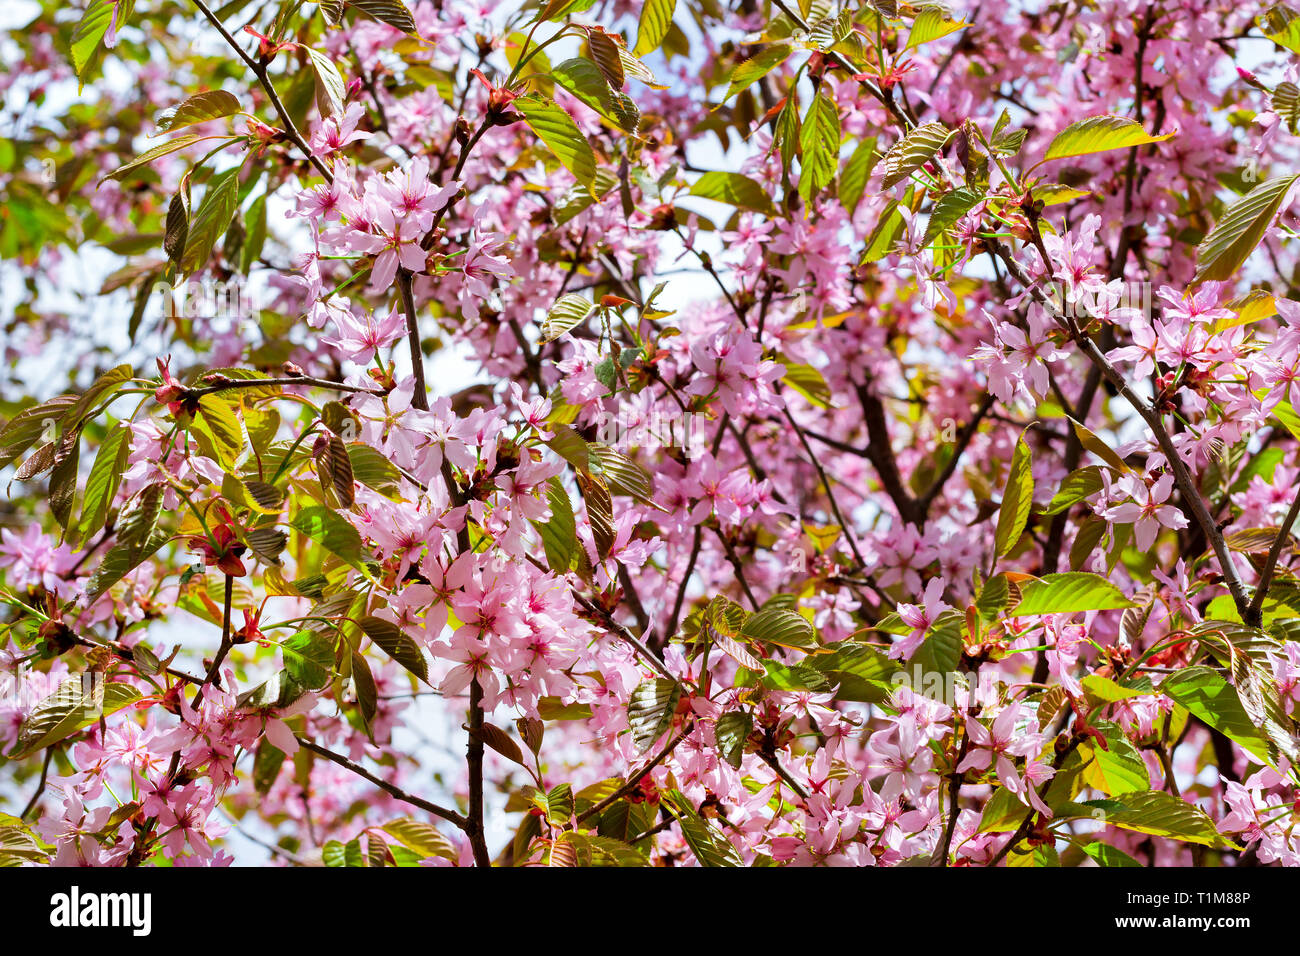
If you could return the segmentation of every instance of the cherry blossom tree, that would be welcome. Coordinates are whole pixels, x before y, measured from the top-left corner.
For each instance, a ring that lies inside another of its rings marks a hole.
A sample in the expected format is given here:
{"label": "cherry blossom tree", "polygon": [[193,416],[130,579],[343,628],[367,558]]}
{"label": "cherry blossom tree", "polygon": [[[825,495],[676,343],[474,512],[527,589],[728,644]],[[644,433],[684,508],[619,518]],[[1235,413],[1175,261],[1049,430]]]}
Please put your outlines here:
{"label": "cherry blossom tree", "polygon": [[1205,0],[901,3],[890,0],[317,0],[42,0],[17,9],[3,41],[0,248],[4,301],[1,460],[9,481],[0,534],[0,862],[54,865],[472,865],[1235,866],[1298,863],[1300,644],[1300,330],[1300,284],[1291,207],[1300,173],[1300,11]]}

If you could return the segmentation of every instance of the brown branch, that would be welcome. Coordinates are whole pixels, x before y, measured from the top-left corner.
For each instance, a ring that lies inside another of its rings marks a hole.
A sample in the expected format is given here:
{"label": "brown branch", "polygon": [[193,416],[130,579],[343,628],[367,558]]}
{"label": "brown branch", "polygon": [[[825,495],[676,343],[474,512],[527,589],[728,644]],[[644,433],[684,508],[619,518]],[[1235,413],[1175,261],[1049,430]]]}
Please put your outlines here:
{"label": "brown branch", "polygon": [[440,806],[417,796],[413,795],[373,774],[347,757],[336,753],[300,736],[295,736],[298,743],[310,751],[326,759],[355,773],[401,801],[425,810],[452,823],[464,831],[468,824],[467,819],[457,812]]}
{"label": "brown branch", "polygon": [[202,0],[194,0],[195,5],[213,25],[253,73],[267,94],[281,121],[284,125],[285,135],[306,157],[328,182],[332,183],[334,178],[332,173],[314,153],[303,139],[276,92],[264,66],[250,57]]}

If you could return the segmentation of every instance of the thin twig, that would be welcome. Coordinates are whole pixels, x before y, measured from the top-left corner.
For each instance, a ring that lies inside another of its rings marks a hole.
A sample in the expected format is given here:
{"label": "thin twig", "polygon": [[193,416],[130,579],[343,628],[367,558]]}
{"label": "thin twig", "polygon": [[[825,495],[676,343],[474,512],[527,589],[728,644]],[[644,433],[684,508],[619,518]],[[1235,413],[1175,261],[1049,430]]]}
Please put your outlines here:
{"label": "thin twig", "polygon": [[310,751],[362,777],[399,800],[427,811],[450,822],[462,830],[466,829],[468,822],[465,817],[453,810],[448,809],[411,794],[371,773],[361,766],[343,755],[336,753],[300,736],[295,736],[298,743]]}

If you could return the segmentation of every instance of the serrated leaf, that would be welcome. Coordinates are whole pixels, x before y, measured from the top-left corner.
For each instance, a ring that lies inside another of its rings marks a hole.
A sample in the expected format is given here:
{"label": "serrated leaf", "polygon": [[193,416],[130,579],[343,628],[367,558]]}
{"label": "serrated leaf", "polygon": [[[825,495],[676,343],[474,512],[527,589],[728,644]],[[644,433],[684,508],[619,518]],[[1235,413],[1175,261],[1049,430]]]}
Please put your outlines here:
{"label": "serrated leaf", "polygon": [[711,171],[704,174],[691,186],[690,195],[725,203],[744,209],[755,211],[768,215],[775,215],[775,208],[765,189],[755,181],[739,173],[720,171]]}
{"label": "serrated leaf", "polygon": [[105,180],[119,180],[132,171],[151,162],[156,159],[183,149],[200,139],[196,134],[185,134],[154,147],[141,154],[131,161],[115,169],[104,177]]}
{"label": "serrated leaf", "polygon": [[325,687],[330,681],[334,670],[335,648],[333,639],[320,632],[309,630],[302,630],[280,644],[285,671],[304,688],[315,690]]}
{"label": "serrated leaf", "polygon": [[1105,823],[1131,831],[1209,846],[1223,845],[1224,841],[1209,816],[1197,807],[1163,791],[1148,791],[1140,793],[1129,793],[1114,801],[1108,801],[1105,807]]}
{"label": "serrated leaf", "polygon": [[581,295],[570,293],[560,297],[547,313],[542,325],[540,342],[545,343],[558,339],[586,320],[596,309],[595,304]]}
{"label": "serrated leaf", "polygon": [[567,112],[556,104],[531,96],[515,99],[514,104],[529,126],[561,163],[583,186],[592,189],[597,169],[595,155],[587,139]]}
{"label": "serrated leaf", "polygon": [[792,50],[790,45],[781,43],[767,46],[753,56],[737,65],[731,75],[728,90],[723,99],[724,103],[740,92],[746,89],[779,66],[788,58]]}
{"label": "serrated leaf", "polygon": [[1001,557],[1009,552],[1019,539],[1027,523],[1034,496],[1034,481],[1032,471],[1031,453],[1022,433],[1017,439],[1009,474],[1000,509],[995,534],[995,557]]}
{"label": "serrated leaf", "polygon": [[926,7],[916,16],[904,50],[911,50],[925,43],[940,39],[969,25],[965,22],[952,19],[937,7]]}
{"label": "serrated leaf", "polygon": [[794,611],[778,608],[764,608],[748,617],[740,629],[740,634],[751,639],[781,647],[809,651],[821,648],[814,627],[808,619]]}
{"label": "serrated leaf", "polygon": [[378,617],[368,615],[362,618],[359,623],[363,632],[390,657],[396,661],[421,680],[428,684],[428,675],[427,662],[419,644],[395,623]]}
{"label": "serrated leaf", "polygon": [[361,443],[347,444],[347,452],[350,462],[354,479],[369,487],[386,495],[396,493],[400,487],[401,475],[394,464],[376,449]]}
{"label": "serrated leaf", "polygon": [[617,450],[599,442],[593,442],[588,444],[592,464],[597,467],[610,493],[631,497],[640,502],[653,505],[653,479],[649,471]]}
{"label": "serrated leaf", "polygon": [[333,61],[325,53],[306,46],[302,46],[308,55],[316,78],[316,100],[318,109],[323,119],[334,115],[343,116],[347,93],[344,81]]}
{"label": "serrated leaf", "polygon": [[217,241],[229,226],[238,207],[238,168],[233,168],[213,177],[209,182],[198,210],[191,220],[181,261],[182,269],[186,272],[195,272],[206,264]]}
{"label": "serrated leaf", "polygon": [[1235,688],[1213,669],[1201,665],[1185,668],[1167,676],[1159,686],[1159,692],[1174,700],[1206,724],[1222,733],[1262,761],[1272,766],[1276,763],[1267,736],[1250,719]]}
{"label": "serrated leaf", "polygon": [[637,56],[643,56],[657,49],[666,37],[671,26],[676,0],[645,0],[642,6],[638,27],[637,38],[632,52]]}
{"label": "serrated leaf", "polygon": [[702,867],[737,867],[743,865],[738,853],[724,834],[698,815],[692,805],[680,791],[672,790],[664,794],[665,804],[679,823],[683,837]]}
{"label": "serrated leaf", "polygon": [[69,52],[74,71],[79,76],[89,61],[112,21],[115,11],[115,4],[109,0],[92,0],[75,27],[70,41]]}
{"label": "serrated leaf", "polygon": [[815,97],[804,118],[800,133],[800,145],[802,156],[802,166],[799,181],[799,193],[807,202],[833,181],[838,168],[841,137],[839,116],[835,102],[823,92]]}
{"label": "serrated leaf", "polygon": [[1268,38],[1294,53],[1300,53],[1300,18],[1295,11],[1283,4],[1275,4],[1256,18],[1256,22]]}
{"label": "serrated leaf", "polygon": [[1100,469],[1096,466],[1085,466],[1068,474],[1046,508],[1040,512],[1045,515],[1051,515],[1061,512],[1103,490],[1103,485]]}
{"label": "serrated leaf", "polygon": [[1135,606],[1115,584],[1098,574],[1076,571],[1046,575],[1021,584],[1022,600],[1007,614],[1012,617],[1128,608]]}
{"label": "serrated leaf", "polygon": [[85,487],[79,527],[82,538],[86,538],[103,527],[120,484],[130,450],[130,427],[124,423],[118,423],[108,432],[100,446]]}
{"label": "serrated leaf", "polygon": [[953,133],[942,122],[932,122],[915,128],[891,147],[884,157],[884,176],[881,187],[888,189],[904,181],[925,164],[933,159],[948,141]]}
{"label": "serrated leaf", "polygon": [[680,689],[676,682],[663,678],[655,678],[644,681],[635,688],[628,702],[628,716],[634,742],[639,751],[645,751],[659,739],[670,726],[678,704]]}
{"label": "serrated leaf", "polygon": [[291,527],[306,535],[355,567],[360,563],[362,545],[360,536],[355,527],[337,513],[323,506],[313,505],[301,509],[290,523]]}
{"label": "serrated leaf", "polygon": [[1043,161],[1087,155],[1118,149],[1140,146],[1167,140],[1175,136],[1173,132],[1156,136],[1149,134],[1141,124],[1129,118],[1110,114],[1105,114],[1084,119],[1072,124],[1056,135],[1046,151]]}
{"label": "serrated leaf", "polygon": [[243,449],[244,443],[244,435],[239,420],[229,405],[216,395],[205,395],[198,398],[199,413],[213,438],[219,458],[223,465],[230,467]]}
{"label": "serrated leaf", "polygon": [[403,32],[413,34],[417,33],[414,19],[410,11],[401,0],[347,0],[347,5]]}
{"label": "serrated leaf", "polygon": [[454,845],[430,824],[400,817],[383,825],[382,829],[400,843],[422,858],[440,857],[454,862],[458,860],[459,856]]}
{"label": "serrated leaf", "polygon": [[132,686],[119,682],[106,682],[98,672],[89,671],[63,681],[55,692],[37,704],[23,721],[18,731],[16,743],[8,755],[9,759],[16,760],[63,740],[140,699],[140,693]]}
{"label": "serrated leaf", "polygon": [[234,94],[219,89],[198,93],[188,98],[180,104],[159,115],[157,124],[160,131],[172,131],[188,126],[236,114],[240,109],[240,102]]}
{"label": "serrated leaf", "polygon": [[552,517],[545,522],[535,524],[542,539],[548,566],[557,575],[567,574],[571,567],[578,544],[576,533],[576,523],[571,501],[566,490],[558,478],[553,477],[548,481],[547,498]]}
{"label": "serrated leaf", "polygon": [[1271,179],[1257,186],[1247,194],[1233,202],[1197,248],[1197,271],[1193,279],[1194,283],[1230,280],[1260,242],[1273,220],[1284,207],[1300,175]]}
{"label": "serrated leaf", "polygon": [[735,769],[739,769],[747,739],[753,728],[753,719],[750,713],[742,711],[732,711],[721,715],[715,726],[715,738],[720,754],[727,763]]}
{"label": "serrated leaf", "polygon": [[981,202],[985,199],[984,192],[966,187],[960,187],[950,191],[940,198],[932,209],[923,240],[923,245],[929,245],[935,238],[955,224]]}
{"label": "serrated leaf", "polygon": [[859,205],[872,172],[881,157],[876,149],[877,141],[876,137],[868,137],[859,142],[845,164],[839,178],[839,197],[841,204],[851,217]]}

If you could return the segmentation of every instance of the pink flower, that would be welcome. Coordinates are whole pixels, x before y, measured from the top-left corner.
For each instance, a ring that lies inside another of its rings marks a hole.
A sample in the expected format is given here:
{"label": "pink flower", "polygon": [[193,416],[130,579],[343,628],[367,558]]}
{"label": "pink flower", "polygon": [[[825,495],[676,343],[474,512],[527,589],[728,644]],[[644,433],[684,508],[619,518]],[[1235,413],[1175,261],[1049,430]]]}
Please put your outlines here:
{"label": "pink flower", "polygon": [[1101,517],[1112,523],[1135,523],[1135,543],[1140,552],[1150,549],[1162,527],[1177,530],[1187,526],[1188,521],[1181,511],[1172,505],[1164,504],[1173,489],[1174,479],[1168,472],[1150,484],[1135,476],[1125,476],[1120,479],[1118,494],[1122,496],[1126,490],[1133,499],[1113,506],[1100,512]]}
{"label": "pink flower", "polygon": [[908,636],[894,643],[889,650],[889,657],[907,659],[913,654],[924,640],[928,630],[942,612],[952,607],[942,600],[946,584],[942,578],[933,578],[929,582],[919,605],[907,604],[899,604],[897,608],[898,616],[913,630]]}

